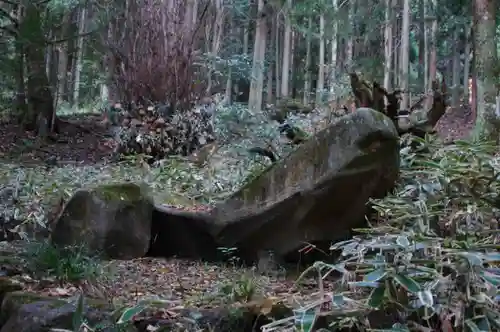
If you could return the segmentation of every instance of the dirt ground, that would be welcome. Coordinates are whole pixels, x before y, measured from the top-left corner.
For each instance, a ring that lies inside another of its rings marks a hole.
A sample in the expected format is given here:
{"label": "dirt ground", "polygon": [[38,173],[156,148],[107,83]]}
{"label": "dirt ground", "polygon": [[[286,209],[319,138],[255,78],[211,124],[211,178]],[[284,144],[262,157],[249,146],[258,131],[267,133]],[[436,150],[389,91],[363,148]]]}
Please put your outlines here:
{"label": "dirt ground", "polygon": [[0,123],[0,158],[24,164],[44,163],[51,158],[55,158],[59,164],[64,164],[69,163],[86,165],[98,162],[104,162],[110,159],[114,146],[114,142],[107,130],[101,123],[102,117],[98,115],[90,114],[66,116],[60,118],[60,133],[55,137],[52,136],[44,141],[36,138],[32,132],[24,131],[18,124],[11,122],[4,122]]}

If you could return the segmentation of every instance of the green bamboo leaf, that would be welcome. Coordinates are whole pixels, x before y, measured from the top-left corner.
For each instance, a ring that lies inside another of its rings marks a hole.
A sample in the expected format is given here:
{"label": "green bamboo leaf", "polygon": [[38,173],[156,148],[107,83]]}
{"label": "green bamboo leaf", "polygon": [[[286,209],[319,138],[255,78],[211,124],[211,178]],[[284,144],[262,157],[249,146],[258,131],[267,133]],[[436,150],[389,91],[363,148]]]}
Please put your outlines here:
{"label": "green bamboo leaf", "polygon": [[78,298],[77,305],[75,312],[72,319],[73,331],[77,332],[78,331],[79,331],[84,320],[84,297],[83,293],[81,293]]}
{"label": "green bamboo leaf", "polygon": [[311,332],[313,329],[317,316],[316,312],[316,308],[311,308],[311,309],[304,311],[296,311],[295,314],[295,327],[298,328],[298,331],[303,332]]}
{"label": "green bamboo leaf", "polygon": [[472,319],[467,319],[465,322],[465,323],[469,328],[471,332],[482,332]]}
{"label": "green bamboo leaf", "polygon": [[485,271],[480,271],[479,274],[486,282],[490,283],[496,287],[500,286],[500,276],[499,276],[495,274],[489,273]]}
{"label": "green bamboo leaf", "polygon": [[379,268],[365,275],[363,279],[364,282],[375,282],[381,280],[387,273],[387,271],[383,268]]}
{"label": "green bamboo leaf", "polygon": [[483,259],[487,262],[500,262],[500,253],[486,253],[485,255],[484,253]]}
{"label": "green bamboo leaf", "polygon": [[421,289],[420,285],[412,279],[404,275],[400,274],[394,274],[393,276],[394,280],[408,291],[412,293],[418,293]]}
{"label": "green bamboo leaf", "polygon": [[476,266],[481,266],[482,268],[483,262],[483,261],[480,256],[481,255],[471,253],[469,252],[462,252],[458,253],[458,255],[463,257],[466,258],[469,263],[471,267]]}
{"label": "green bamboo leaf", "polygon": [[145,310],[145,306],[138,305],[140,306],[136,306],[126,309],[122,314],[117,322],[117,324],[123,324],[123,323],[132,321],[135,316]]}
{"label": "green bamboo leaf", "polygon": [[381,306],[384,299],[386,287],[383,285],[379,287],[374,289],[369,296],[368,305],[373,308],[377,308]]}

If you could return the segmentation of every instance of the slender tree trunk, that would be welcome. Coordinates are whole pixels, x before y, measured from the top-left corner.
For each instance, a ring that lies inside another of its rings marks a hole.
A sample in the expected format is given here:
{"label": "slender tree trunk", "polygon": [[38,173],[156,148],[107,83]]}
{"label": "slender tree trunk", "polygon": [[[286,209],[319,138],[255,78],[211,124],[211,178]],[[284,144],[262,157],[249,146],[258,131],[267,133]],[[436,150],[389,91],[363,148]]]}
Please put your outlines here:
{"label": "slender tree trunk", "polygon": [[286,5],[287,9],[285,21],[284,43],[283,50],[283,55],[282,72],[281,79],[282,77],[281,86],[281,98],[289,98],[289,82],[290,60],[291,38],[291,21],[289,17],[292,5],[292,0],[287,0]]}
{"label": "slender tree trunk", "polygon": [[320,46],[319,50],[318,73],[318,77],[316,91],[316,105],[320,105],[322,103],[324,87],[325,73],[325,39],[324,35],[325,25],[325,20],[323,15],[321,13],[320,18],[320,37],[319,42]]}
{"label": "slender tree trunk", "polygon": [[459,32],[460,32],[458,27],[456,27],[454,32],[454,36],[453,40],[454,44],[454,52],[452,66],[452,82],[453,86],[452,95],[452,107],[459,107],[460,101],[460,49]]}
{"label": "slender tree trunk", "polygon": [[471,30],[470,26],[467,25],[465,28],[465,41],[464,64],[464,74],[463,78],[464,86],[464,93],[463,91],[464,99],[464,103],[468,102],[470,106],[471,102],[470,87],[469,81],[470,82],[469,74],[470,76],[470,64],[471,44],[471,40],[470,42],[471,34]]}
{"label": "slender tree trunk", "polygon": [[402,100],[401,105],[402,109],[409,109],[409,56],[410,46],[409,42],[410,26],[410,0],[404,0],[403,13],[402,33],[401,52],[401,74],[402,78],[401,87],[404,91]]}
{"label": "slender tree trunk", "polygon": [[[337,60],[338,44],[338,16],[339,18],[338,11],[338,0],[332,0],[333,9],[336,16],[333,23],[333,27],[331,43],[331,54],[330,67],[330,71],[329,75],[330,75],[329,83],[330,89],[330,94],[333,95],[335,94],[335,81],[337,76],[338,58]],[[312,22],[310,22],[310,30],[312,30]],[[310,54],[310,41],[308,45],[309,49]]]}
{"label": "slender tree trunk", "polygon": [[275,66],[275,95],[277,101],[281,98],[281,68],[280,64],[282,59],[281,55],[280,32],[280,26],[278,23],[278,14],[275,14],[275,18],[274,21],[276,21],[276,26],[274,38],[275,40],[275,62],[274,60]]}
{"label": "slender tree trunk", "polygon": [[[57,49],[58,51],[58,78],[57,87],[56,104],[55,108],[57,109],[57,105],[61,105],[66,98],[65,94],[67,90],[67,86],[68,48],[68,41],[61,43]],[[63,17],[61,36],[61,39],[64,40],[67,36],[70,24],[71,12],[67,12]]]}
{"label": "slender tree trunk", "polygon": [[[429,77],[428,81],[429,87],[428,85],[427,91],[432,91],[432,82],[436,81],[437,67],[437,52],[436,48],[437,28],[437,0],[432,0],[432,12],[431,31],[429,41]],[[432,96],[427,97],[427,102],[426,109],[430,109],[432,102]]]}
{"label": "slender tree trunk", "polygon": [[213,80],[214,67],[216,66],[216,62],[215,57],[218,56],[219,51],[223,33],[224,19],[224,8],[222,0],[213,0],[215,5],[216,13],[215,20],[212,26],[213,27],[211,35],[212,39],[212,43],[210,53],[212,58],[211,65],[208,74],[208,82],[206,90],[207,94],[211,94],[212,90]]}
{"label": "slender tree trunk", "polygon": [[474,41],[475,51],[474,55],[475,59],[474,63],[475,67],[477,96],[476,104],[477,116],[474,134],[475,139],[482,138],[493,141],[498,142],[500,134],[499,117],[495,109],[496,97],[498,93],[497,78],[498,71],[497,56],[497,46],[495,42],[496,26],[496,9],[497,3],[493,0],[474,0]]}
{"label": "slender tree trunk", "polygon": [[346,54],[345,63],[349,69],[350,70],[354,69],[353,68],[353,51],[354,46],[353,41],[354,35],[353,37],[354,31],[353,25],[354,19],[354,5],[353,1],[350,1],[348,5],[348,9],[347,21],[350,28],[351,33],[350,33],[346,43]]}
{"label": "slender tree trunk", "polygon": [[[273,96],[274,98],[273,90],[274,92],[273,86],[274,66],[276,66],[276,62],[274,62],[268,66],[267,71],[267,82],[266,103],[268,104],[272,104],[274,99]],[[273,20],[271,27],[270,39],[269,48],[269,55],[273,54],[273,51],[276,47],[275,43],[277,41],[274,37],[276,33],[277,25],[277,24],[276,20]]]}
{"label": "slender tree trunk", "polygon": [[311,81],[312,77],[311,72],[311,53],[312,31],[312,16],[308,16],[308,28],[306,36],[306,56],[305,71],[304,86],[303,101],[304,105],[309,104],[309,99],[311,91]]}
{"label": "slender tree trunk", "polygon": [[427,56],[425,52],[425,0],[419,0],[419,18],[420,16],[419,25],[419,71],[418,69],[419,77],[419,81],[423,88],[424,93],[425,91],[425,86],[427,73],[425,71],[425,60]]}
{"label": "slender tree trunk", "polygon": [[249,105],[249,109],[254,110],[260,110],[262,106],[262,97],[264,77],[264,70],[263,66],[265,58],[265,54],[267,31],[266,19],[264,13],[265,9],[264,0],[258,0],[258,8],[256,29],[254,47],[254,53],[252,71],[252,76],[250,88]]}
{"label": "slender tree trunk", "polygon": [[385,0],[386,11],[385,12],[385,24],[384,37],[385,41],[384,62],[384,87],[387,91],[390,89],[391,75],[392,53],[393,51],[392,40],[393,42],[392,29],[392,0]]}
{"label": "slender tree trunk", "polygon": [[24,19],[21,22],[19,30],[19,36],[23,43],[26,42],[24,49],[27,65],[28,112],[26,114],[23,123],[28,130],[36,130],[38,135],[42,137],[46,136],[52,131],[56,129],[54,123],[51,127],[51,121],[55,113],[54,106],[53,96],[49,86],[49,81],[46,71],[45,46],[42,25],[41,11],[45,9],[34,4],[28,4],[26,8]]}
{"label": "slender tree trunk", "polygon": [[73,102],[74,106],[78,107],[79,103],[80,87],[80,77],[82,69],[83,62],[84,44],[84,39],[83,35],[85,31],[86,19],[86,8],[82,7],[80,14],[79,21],[79,27],[78,29],[80,37],[78,37],[77,51],[76,60],[76,67],[74,79]]}

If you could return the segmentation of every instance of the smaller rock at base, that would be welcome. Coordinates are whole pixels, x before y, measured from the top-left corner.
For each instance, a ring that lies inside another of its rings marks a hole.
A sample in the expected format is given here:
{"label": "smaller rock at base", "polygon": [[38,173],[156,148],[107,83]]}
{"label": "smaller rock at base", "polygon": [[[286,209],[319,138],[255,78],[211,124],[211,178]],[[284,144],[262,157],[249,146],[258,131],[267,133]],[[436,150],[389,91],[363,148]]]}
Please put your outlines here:
{"label": "smaller rock at base", "polygon": [[105,185],[77,191],[68,202],[56,222],[51,238],[53,244],[60,247],[73,246],[84,246],[88,253],[97,254],[108,259],[130,259],[143,257],[148,250],[151,236],[151,222],[153,210],[153,202],[146,188],[136,184],[126,183]]}
{"label": "smaller rock at base", "polygon": [[[73,330],[73,318],[77,307],[76,300],[71,303],[63,299],[44,297],[36,294],[24,292],[12,292],[7,295],[2,304],[1,310],[2,316],[2,323],[5,322],[1,327],[0,332],[42,332],[51,331],[52,328]],[[108,308],[103,305],[91,305],[84,308],[84,317],[90,325],[101,324],[112,325],[111,316],[111,308]]]}

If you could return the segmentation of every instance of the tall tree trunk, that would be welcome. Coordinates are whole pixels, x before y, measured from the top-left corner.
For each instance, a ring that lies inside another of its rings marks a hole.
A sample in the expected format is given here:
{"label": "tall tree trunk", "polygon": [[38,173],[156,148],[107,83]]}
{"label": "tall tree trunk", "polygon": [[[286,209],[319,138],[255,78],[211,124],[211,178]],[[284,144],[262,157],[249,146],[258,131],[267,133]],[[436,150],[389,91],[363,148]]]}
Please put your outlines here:
{"label": "tall tree trunk", "polygon": [[281,55],[280,32],[280,24],[278,24],[278,15],[277,12],[274,16],[274,21],[276,21],[276,26],[274,38],[275,52],[274,58],[276,59],[274,60],[275,66],[275,95],[277,101],[281,98],[281,68],[280,64],[282,59]]}
{"label": "tall tree trunk", "polygon": [[[248,54],[249,50],[249,41],[250,25],[250,21],[247,19],[245,22],[244,26],[243,45],[243,54]],[[252,0],[248,0],[248,7],[251,8]]]}
{"label": "tall tree trunk", "polygon": [[427,56],[425,52],[425,0],[419,0],[419,19],[420,17],[419,24],[419,69],[418,68],[419,81],[422,87],[425,93],[425,85],[427,73],[425,71],[425,60]]}
{"label": "tall tree trunk", "polygon": [[460,101],[460,54],[459,27],[457,26],[454,31],[454,39],[453,37],[454,46],[453,48],[454,50],[452,66],[452,82],[453,86],[452,95],[452,107],[459,107]]}
{"label": "tall tree trunk", "polygon": [[281,82],[281,98],[289,98],[289,82],[290,60],[291,38],[291,23],[290,16],[291,14],[292,0],[287,0],[286,5],[287,8],[285,20],[285,28],[284,37],[283,56]]}
{"label": "tall tree trunk", "polygon": [[[338,0],[332,0],[333,9],[336,16],[333,23],[333,27],[331,43],[331,54],[329,79],[330,93],[333,96],[335,93],[335,83],[337,76],[338,58],[337,60],[338,46],[338,36],[339,38],[338,29],[339,26],[338,21]],[[310,30],[312,30],[312,21],[310,24]],[[309,54],[310,52],[310,42],[309,44]]]}
{"label": "tall tree trunk", "polygon": [[218,55],[222,38],[224,22],[224,8],[222,0],[213,0],[215,7],[216,12],[212,33],[211,32],[212,42],[210,52],[212,59],[210,68],[208,74],[208,82],[206,91],[208,95],[212,93],[213,78],[214,68],[216,65],[216,61],[215,59]]}
{"label": "tall tree trunk", "polygon": [[346,53],[345,60],[345,64],[349,70],[349,71],[353,69],[353,50],[354,46],[353,42],[354,34],[354,1],[352,0],[348,3],[347,8],[348,13],[347,18],[347,24],[350,28],[350,33],[347,39],[346,44],[345,55]]}
{"label": "tall tree trunk", "polygon": [[385,24],[384,37],[385,41],[384,62],[384,87],[386,90],[390,90],[391,74],[392,54],[393,50],[392,43],[393,39],[392,32],[392,0],[385,0],[385,5],[386,9],[385,14]]}
{"label": "tall tree trunk", "polygon": [[498,92],[496,80],[498,72],[497,61],[497,46],[495,42],[496,24],[495,20],[496,16],[496,4],[494,0],[473,0],[474,10],[474,60],[476,79],[477,99],[476,104],[477,116],[474,134],[474,138],[483,138],[497,142],[500,135],[499,119],[495,109],[495,103]]}
{"label": "tall tree trunk", "polygon": [[23,123],[28,130],[36,130],[38,135],[43,137],[48,135],[52,130],[56,129],[54,125],[51,128],[51,120],[55,112],[53,98],[46,71],[45,50],[44,36],[42,30],[42,26],[41,11],[44,9],[34,4],[30,4],[26,6],[25,16],[20,25],[20,32],[19,36],[23,42],[26,42],[24,49],[27,67],[28,111],[24,119]]}
{"label": "tall tree trunk", "polygon": [[312,32],[312,17],[311,14],[308,18],[308,29],[306,35],[306,52],[305,75],[304,82],[303,101],[304,105],[309,104],[309,99],[311,91],[312,76],[311,73],[311,54]]}
{"label": "tall tree trunk", "polygon": [[464,30],[465,30],[465,40],[464,63],[464,68],[463,79],[464,85],[463,83],[464,89],[463,93],[464,99],[464,103],[467,103],[471,104],[470,97],[471,99],[470,90],[470,83],[469,85],[470,80],[469,75],[470,77],[470,65],[471,43],[471,27],[467,24]]}
{"label": "tall tree trunk", "polygon": [[322,101],[323,93],[324,89],[325,69],[325,39],[324,35],[325,25],[325,20],[323,15],[321,13],[320,18],[320,33],[319,46],[318,77],[316,91],[316,105],[320,105]]}
{"label": "tall tree trunk", "polygon": [[[15,41],[17,64],[16,87],[16,114],[21,122],[23,118],[28,112],[28,105],[26,101],[25,73],[25,63],[24,59],[25,55],[23,43],[19,35],[17,35]],[[18,6],[16,16],[18,22],[22,22],[24,14],[21,6]]]}
{"label": "tall tree trunk", "polygon": [[[226,82],[225,95],[224,100],[226,104],[231,104],[232,102],[232,94],[233,88],[232,90],[233,85],[232,78],[232,66],[230,65],[228,69],[227,77]],[[230,14],[228,18],[229,22],[229,35],[233,37],[235,30],[234,25],[234,21],[231,15]]]}
{"label": "tall tree trunk", "polygon": [[76,64],[74,80],[73,100],[73,106],[78,107],[79,103],[80,87],[80,79],[83,63],[83,59],[84,39],[83,35],[85,30],[86,20],[86,8],[82,7],[80,12],[79,19],[79,29],[78,27],[79,34],[77,46]]}
{"label": "tall tree trunk", "polygon": [[410,26],[410,0],[404,0],[403,13],[403,20],[401,33],[402,37],[401,46],[401,75],[402,79],[401,84],[401,88],[404,92],[401,104],[402,109],[409,109],[409,56],[410,46],[409,42]]}
{"label": "tall tree trunk", "polygon": [[[268,104],[272,104],[275,98],[273,98],[274,96],[273,91],[274,91],[273,87],[274,67],[276,66],[276,62],[272,61],[271,60],[272,63],[268,66],[267,71],[267,82],[266,103]],[[278,28],[276,20],[273,20],[271,28],[269,48],[269,55],[273,54],[273,51],[276,47],[276,40],[274,37]]]}
{"label": "tall tree trunk", "polygon": [[[58,76],[56,100],[56,108],[57,110],[57,105],[61,105],[64,100],[66,100],[65,92],[67,91],[67,84],[68,50],[68,42],[66,41],[58,45],[57,49],[58,53]],[[64,14],[63,18],[61,35],[61,39],[65,40],[67,37],[70,24],[71,12],[68,12]]]}
{"label": "tall tree trunk", "polygon": [[[437,36],[437,7],[438,3],[437,0],[432,0],[431,17],[431,29],[429,41],[429,74],[427,91],[432,91],[432,82],[436,80],[437,68],[437,48],[436,44]],[[426,109],[430,109],[433,100],[431,95],[427,98]]]}
{"label": "tall tree trunk", "polygon": [[263,66],[265,57],[267,29],[264,0],[258,0],[258,8],[256,29],[254,47],[254,55],[253,60],[251,84],[250,83],[249,109],[254,110],[260,110],[262,106],[262,97],[264,78],[264,70]]}

